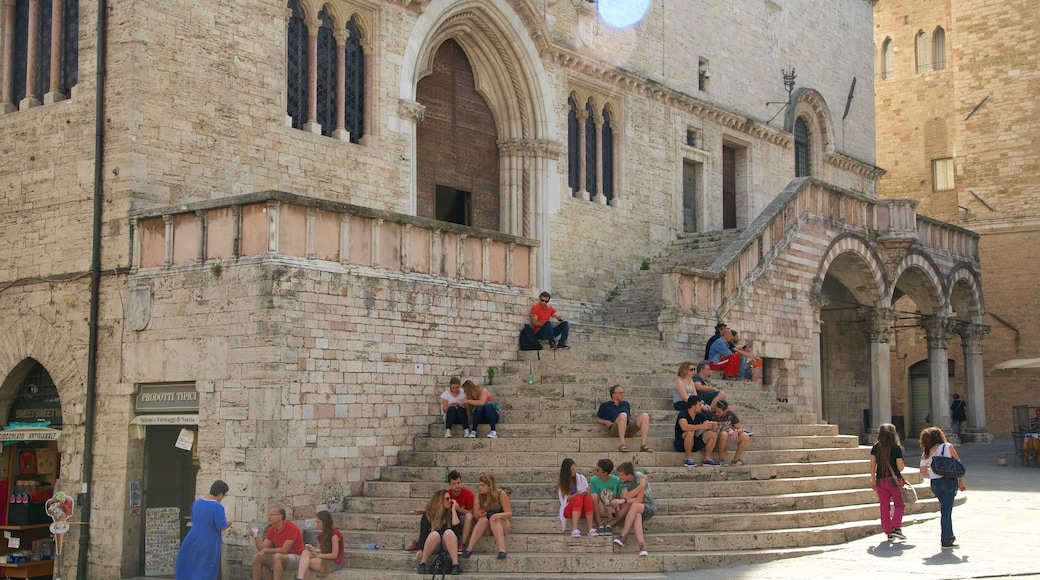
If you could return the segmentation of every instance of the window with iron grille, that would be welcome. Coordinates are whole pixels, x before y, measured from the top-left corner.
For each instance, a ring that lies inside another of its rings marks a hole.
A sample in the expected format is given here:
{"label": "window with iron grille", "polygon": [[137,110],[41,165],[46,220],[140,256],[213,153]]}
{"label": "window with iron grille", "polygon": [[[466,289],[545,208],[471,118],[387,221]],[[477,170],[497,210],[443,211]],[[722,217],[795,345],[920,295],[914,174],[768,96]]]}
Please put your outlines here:
{"label": "window with iron grille", "polygon": [[320,23],[317,38],[317,76],[316,121],[321,127],[321,135],[331,136],[336,127],[336,92],[337,78],[336,63],[337,55],[333,21],[326,6],[321,11],[318,16]]}
{"label": "window with iron grille", "polygon": [[612,117],[608,109],[604,108],[603,113],[602,138],[602,172],[603,194],[608,204],[610,204],[613,198],[613,165],[614,161]]}
{"label": "window with iron grille", "polygon": [[288,6],[292,13],[290,19],[287,30],[287,114],[292,120],[291,126],[296,129],[302,129],[306,121],[307,107],[307,61],[308,39],[307,31],[304,22],[304,14],[298,0],[290,0]]}
{"label": "window with iron grille", "polygon": [[794,128],[795,148],[795,177],[802,177],[810,175],[810,163],[809,132],[807,123],[800,116],[795,122]]}
{"label": "window with iron grille", "polygon": [[945,30],[940,26],[933,31],[932,48],[932,52],[933,70],[942,70],[946,68]]}
{"label": "window with iron grille", "polygon": [[357,143],[363,135],[364,125],[364,53],[361,43],[361,33],[354,17],[346,23],[346,28],[349,34],[345,47],[345,129],[350,133],[350,142]]}
{"label": "window with iron grille", "polygon": [[580,161],[579,150],[580,143],[579,138],[579,126],[577,114],[577,105],[573,97],[568,97],[568,184],[572,191],[572,195],[576,196],[580,188],[580,175],[579,165]]}
{"label": "window with iron grille", "polygon": [[585,133],[585,179],[585,189],[590,193],[590,200],[595,197],[598,191],[597,184],[597,166],[595,114],[591,102],[586,102],[586,117],[584,121]]}

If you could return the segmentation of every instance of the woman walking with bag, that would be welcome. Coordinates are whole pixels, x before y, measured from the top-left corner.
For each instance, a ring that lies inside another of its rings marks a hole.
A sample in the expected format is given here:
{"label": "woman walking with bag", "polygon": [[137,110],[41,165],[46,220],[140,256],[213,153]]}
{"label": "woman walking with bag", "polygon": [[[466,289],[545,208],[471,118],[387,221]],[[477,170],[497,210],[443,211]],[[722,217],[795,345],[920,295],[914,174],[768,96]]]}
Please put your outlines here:
{"label": "woman walking with bag", "polygon": [[905,482],[901,474],[905,464],[898,434],[893,424],[885,423],[879,427],[877,439],[871,450],[870,472],[871,476],[871,486],[878,495],[880,506],[880,517],[883,530],[889,541],[897,538],[905,541],[906,537],[902,532],[901,525],[905,507],[901,492],[901,488]]}
{"label": "woman walking with bag", "polygon": [[965,491],[966,487],[963,476],[959,477],[945,477],[934,472],[932,466],[934,458],[939,457],[951,458],[959,462],[959,456],[953,446],[947,442],[944,434],[941,428],[932,426],[921,431],[919,442],[923,452],[920,467],[921,474],[929,477],[932,491],[940,503],[941,521],[941,549],[948,550],[958,548],[952,526],[952,511],[955,497],[958,490]]}

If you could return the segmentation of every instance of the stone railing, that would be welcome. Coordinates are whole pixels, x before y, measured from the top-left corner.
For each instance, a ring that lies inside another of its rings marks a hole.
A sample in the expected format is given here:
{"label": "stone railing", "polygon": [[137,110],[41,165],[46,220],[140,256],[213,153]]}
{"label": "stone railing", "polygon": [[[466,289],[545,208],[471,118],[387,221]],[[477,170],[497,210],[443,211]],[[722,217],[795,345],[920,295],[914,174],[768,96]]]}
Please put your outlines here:
{"label": "stone railing", "polygon": [[132,213],[133,249],[132,268],[137,271],[195,265],[254,257],[282,256],[337,264],[344,267],[358,267],[524,288],[530,288],[533,282],[538,241],[439,221],[273,191],[270,191],[155,209]]}
{"label": "stone railing", "polygon": [[932,251],[945,253],[958,260],[977,261],[978,235],[970,231],[916,214],[916,201],[907,199],[872,199],[807,177],[794,180],[724,252],[706,269],[675,268],[664,276],[662,286],[662,302],[666,310],[693,311],[705,314],[712,320],[722,315],[739,296],[742,289],[749,287],[765,267],[809,219],[825,220],[845,230],[871,234],[881,246],[893,244],[909,245],[918,244]]}

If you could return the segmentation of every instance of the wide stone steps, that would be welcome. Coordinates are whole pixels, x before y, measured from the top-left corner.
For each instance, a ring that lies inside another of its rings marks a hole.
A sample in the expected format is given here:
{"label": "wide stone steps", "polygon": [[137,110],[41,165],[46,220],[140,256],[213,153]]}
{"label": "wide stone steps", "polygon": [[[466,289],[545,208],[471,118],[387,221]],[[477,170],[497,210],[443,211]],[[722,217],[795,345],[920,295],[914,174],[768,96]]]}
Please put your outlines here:
{"label": "wide stone steps", "polygon": [[[422,507],[434,492],[445,487],[446,472],[457,469],[472,490],[480,473],[491,473],[510,495],[514,513],[506,560],[496,560],[493,539],[478,541],[473,557],[460,563],[468,576],[512,578],[617,573],[658,577],[662,572],[749,563],[817,550],[880,531],[876,494],[869,488],[869,448],[792,404],[778,402],[773,393],[749,381],[718,381],[745,427],[755,432],[741,466],[683,468],[683,454],[671,449],[676,414],[671,403],[672,385],[679,362],[698,359],[700,354],[662,342],[657,331],[578,324],[573,328],[569,351],[524,352],[500,366],[489,389],[504,411],[497,438],[487,438],[488,425],[479,425],[477,438],[464,438],[458,425],[448,439],[438,418],[397,455],[397,464],[381,468],[380,480],[364,482],[362,494],[345,499],[345,512],[333,515],[346,534],[350,569],[330,578],[415,577],[415,556],[401,549],[414,539],[419,520],[410,510]],[[649,557],[639,557],[633,536],[623,549],[613,545],[610,537],[573,537],[560,533],[559,506],[554,483],[564,458],[572,458],[583,473],[589,473],[599,459],[610,458],[616,465],[627,460],[648,475],[659,509],[646,526]],[[622,384],[634,412],[650,414],[649,443],[655,452],[638,452],[640,436],[628,437],[629,452],[618,452],[617,443],[593,419],[611,384]],[[933,516],[938,506],[919,474],[909,471],[906,478],[917,485],[920,501],[907,509],[906,525]],[[356,550],[369,542],[384,546],[379,550]]]}

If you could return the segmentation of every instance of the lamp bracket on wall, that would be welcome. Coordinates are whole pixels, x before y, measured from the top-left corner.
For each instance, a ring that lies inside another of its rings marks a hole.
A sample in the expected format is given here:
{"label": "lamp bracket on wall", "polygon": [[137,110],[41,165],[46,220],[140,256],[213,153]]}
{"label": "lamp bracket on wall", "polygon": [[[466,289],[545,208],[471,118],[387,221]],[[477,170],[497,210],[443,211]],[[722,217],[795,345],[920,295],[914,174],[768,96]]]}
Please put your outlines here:
{"label": "lamp bracket on wall", "polygon": [[792,93],[795,86],[796,70],[793,66],[789,72],[782,69],[781,71],[785,88],[788,94],[788,98],[786,102],[767,102],[766,105],[769,106],[778,104],[782,106],[772,118],[770,118],[770,122],[773,120],[791,104]]}

